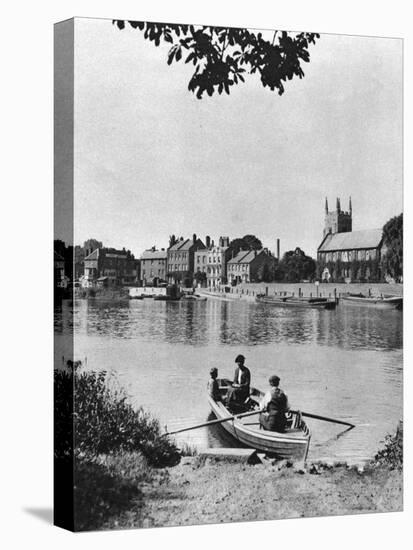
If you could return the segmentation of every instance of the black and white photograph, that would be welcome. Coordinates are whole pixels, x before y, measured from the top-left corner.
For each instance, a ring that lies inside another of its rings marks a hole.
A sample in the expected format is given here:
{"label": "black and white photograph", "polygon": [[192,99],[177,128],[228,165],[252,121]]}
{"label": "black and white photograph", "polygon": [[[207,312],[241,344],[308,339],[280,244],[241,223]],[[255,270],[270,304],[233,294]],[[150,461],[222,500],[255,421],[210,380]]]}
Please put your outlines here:
{"label": "black and white photograph", "polygon": [[134,529],[403,511],[403,41],[399,38],[117,19],[75,18],[55,23],[55,205],[54,260],[55,524],[76,531]]}

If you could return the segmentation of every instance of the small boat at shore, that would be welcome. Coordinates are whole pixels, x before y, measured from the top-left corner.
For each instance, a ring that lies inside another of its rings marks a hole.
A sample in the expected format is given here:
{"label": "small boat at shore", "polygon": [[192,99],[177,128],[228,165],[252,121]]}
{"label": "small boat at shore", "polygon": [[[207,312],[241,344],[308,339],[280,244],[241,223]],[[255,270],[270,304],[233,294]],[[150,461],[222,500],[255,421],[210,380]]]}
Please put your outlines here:
{"label": "small boat at shore", "polygon": [[366,306],[384,309],[399,309],[399,310],[403,308],[403,297],[395,296],[391,295],[371,296],[366,296],[361,293],[357,294],[352,293],[348,293],[340,296],[340,300],[343,304],[348,305],[357,305]]}
{"label": "small boat at shore", "polygon": [[264,294],[258,294],[256,297],[256,302],[280,307],[324,309],[335,309],[336,305],[336,301],[327,298],[319,297],[308,298],[289,296],[268,296]]}
{"label": "small boat at shore", "polygon": [[[241,443],[247,446],[267,453],[279,459],[305,460],[308,453],[311,435],[308,427],[302,417],[299,411],[290,412],[286,431],[283,433],[261,429],[257,418],[253,423],[251,417],[236,418],[221,423],[223,428]],[[208,395],[208,399],[211,410],[218,419],[225,418],[233,414],[224,404],[222,401],[215,401],[212,397]],[[256,388],[251,388],[250,396],[251,408],[259,408],[259,402],[265,394]],[[231,385],[231,381],[226,379],[219,379],[218,381],[221,395],[224,400],[228,390]]]}

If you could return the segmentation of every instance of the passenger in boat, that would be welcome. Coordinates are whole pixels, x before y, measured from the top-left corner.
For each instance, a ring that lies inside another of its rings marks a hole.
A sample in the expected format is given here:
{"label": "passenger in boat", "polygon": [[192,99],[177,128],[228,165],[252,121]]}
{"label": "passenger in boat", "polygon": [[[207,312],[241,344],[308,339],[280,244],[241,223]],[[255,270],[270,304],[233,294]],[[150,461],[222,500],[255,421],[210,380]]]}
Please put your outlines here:
{"label": "passenger in boat", "polygon": [[287,421],[286,414],[289,409],[288,399],[286,395],[279,386],[280,378],[274,375],[269,378],[270,389],[264,396],[261,402],[262,411],[260,415],[260,424],[263,429],[280,432],[285,432]]}
{"label": "passenger in boat", "polygon": [[215,401],[221,401],[221,396],[217,379],[218,375],[218,369],[214,367],[210,369],[210,378],[207,385],[208,393]]}
{"label": "passenger in boat", "polygon": [[244,404],[250,393],[250,385],[251,377],[249,369],[245,365],[245,357],[241,354],[236,357],[235,362],[238,365],[235,370],[233,383],[232,384],[228,391],[226,404],[230,408],[242,406]]}

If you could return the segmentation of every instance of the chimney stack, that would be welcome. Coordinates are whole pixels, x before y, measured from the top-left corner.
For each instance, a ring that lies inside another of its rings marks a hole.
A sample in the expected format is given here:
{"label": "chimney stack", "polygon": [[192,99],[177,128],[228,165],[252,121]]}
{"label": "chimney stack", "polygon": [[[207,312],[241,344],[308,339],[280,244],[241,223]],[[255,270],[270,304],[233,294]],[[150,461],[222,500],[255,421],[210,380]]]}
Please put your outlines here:
{"label": "chimney stack", "polygon": [[197,239],[197,237],[195,233],[193,235],[193,241],[194,245]]}
{"label": "chimney stack", "polygon": [[210,236],[206,236],[206,247],[209,248],[210,248],[210,244],[211,244],[210,240]]}
{"label": "chimney stack", "polygon": [[281,239],[277,238],[277,258],[279,262],[280,259],[280,240]]}

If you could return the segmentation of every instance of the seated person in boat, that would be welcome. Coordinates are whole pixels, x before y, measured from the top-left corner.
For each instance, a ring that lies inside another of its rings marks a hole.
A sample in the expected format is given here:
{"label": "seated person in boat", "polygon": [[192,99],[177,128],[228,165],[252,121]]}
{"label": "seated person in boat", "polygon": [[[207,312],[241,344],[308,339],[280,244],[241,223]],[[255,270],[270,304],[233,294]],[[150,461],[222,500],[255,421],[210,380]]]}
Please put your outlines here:
{"label": "seated person in boat", "polygon": [[238,355],[235,360],[238,366],[235,368],[234,379],[232,385],[228,391],[226,403],[230,409],[239,408],[243,405],[250,394],[250,385],[251,377],[249,369],[245,365],[245,357],[242,355]]}
{"label": "seated person in boat", "polygon": [[221,401],[221,397],[219,389],[218,380],[217,382],[218,373],[218,369],[214,367],[210,369],[210,378],[208,381],[207,387],[209,396],[213,398],[216,401]]}
{"label": "seated person in boat", "polygon": [[288,399],[286,395],[279,386],[280,378],[274,375],[269,378],[270,388],[268,392],[264,396],[261,402],[262,411],[260,415],[260,424],[263,429],[285,433],[287,422],[286,414],[289,410]]}

